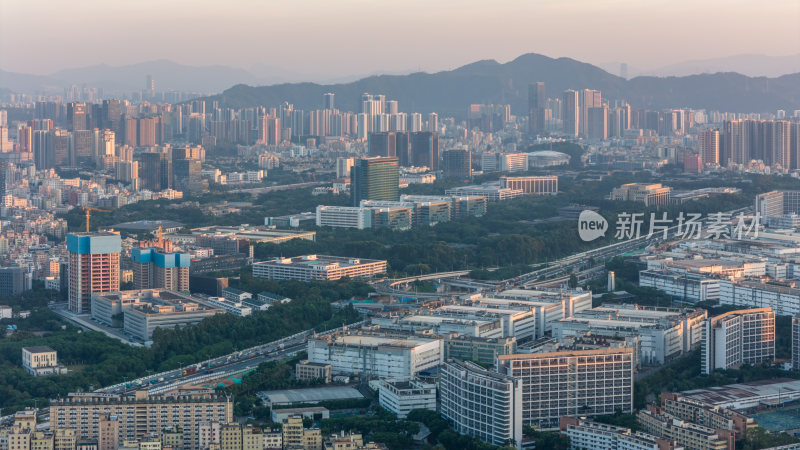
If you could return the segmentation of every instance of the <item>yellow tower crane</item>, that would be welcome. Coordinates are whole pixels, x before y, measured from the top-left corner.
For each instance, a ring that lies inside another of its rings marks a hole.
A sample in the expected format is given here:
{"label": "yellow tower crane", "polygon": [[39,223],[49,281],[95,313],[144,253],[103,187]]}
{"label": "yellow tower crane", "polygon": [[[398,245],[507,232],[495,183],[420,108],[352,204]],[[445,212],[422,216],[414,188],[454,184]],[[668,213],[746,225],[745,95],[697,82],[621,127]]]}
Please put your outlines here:
{"label": "yellow tower crane", "polygon": [[83,206],[84,212],[85,210],[86,222],[86,232],[88,233],[90,230],[90,223],[91,211],[104,212],[112,212],[109,210],[107,210],[89,206]]}

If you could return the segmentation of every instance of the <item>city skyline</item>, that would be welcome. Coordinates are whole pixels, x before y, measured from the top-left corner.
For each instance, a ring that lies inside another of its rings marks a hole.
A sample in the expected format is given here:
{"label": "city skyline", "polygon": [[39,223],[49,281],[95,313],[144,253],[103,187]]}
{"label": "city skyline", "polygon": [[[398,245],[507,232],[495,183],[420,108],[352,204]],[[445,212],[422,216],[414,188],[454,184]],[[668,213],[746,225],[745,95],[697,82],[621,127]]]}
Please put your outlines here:
{"label": "city skyline", "polygon": [[[46,75],[64,69],[101,64],[117,66],[167,58],[186,65],[224,65],[248,70],[256,74],[275,73],[301,81],[329,80],[381,73],[437,72],[486,58],[504,62],[530,52],[575,59],[608,68],[621,61],[629,65],[631,74],[689,61],[743,54],[795,55],[800,53],[800,33],[794,25],[800,17],[800,4],[786,0],[754,3],[710,1],[699,5],[685,1],[640,3],[623,0],[598,5],[584,0],[523,2],[516,0],[493,2],[490,7],[476,1],[424,3],[418,1],[382,4],[353,0],[332,3],[311,1],[302,11],[292,5],[252,0],[241,0],[232,7],[204,0],[201,5],[173,2],[157,5],[149,0],[122,7],[90,0],[78,3],[69,11],[50,14],[47,1],[4,1],[0,22],[0,68],[6,71]],[[94,15],[101,7],[105,19],[87,26],[66,28],[68,24]],[[380,17],[392,17],[402,39],[392,38]],[[198,45],[198,39],[208,35],[214,29],[212,45]],[[281,42],[295,32],[289,45],[270,46],[270,42]],[[31,35],[29,31],[35,16],[37,29],[48,31]],[[130,37],[119,32],[126,29],[143,30]],[[672,36],[668,39],[641,39],[646,36]],[[30,58],[32,54],[46,54],[48,58]],[[652,20],[656,10],[660,20]]]}

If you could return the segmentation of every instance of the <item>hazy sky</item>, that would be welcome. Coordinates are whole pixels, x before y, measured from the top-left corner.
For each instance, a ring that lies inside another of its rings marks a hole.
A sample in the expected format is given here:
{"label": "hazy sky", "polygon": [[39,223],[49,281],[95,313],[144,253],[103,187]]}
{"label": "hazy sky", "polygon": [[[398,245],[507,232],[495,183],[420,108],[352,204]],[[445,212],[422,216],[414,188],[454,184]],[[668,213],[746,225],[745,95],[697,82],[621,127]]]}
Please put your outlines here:
{"label": "hazy sky", "polygon": [[164,58],[187,64],[217,64],[248,68],[261,63],[303,74],[325,74],[332,76],[414,70],[434,71],[453,68],[482,58],[504,62],[529,51],[554,57],[565,56],[593,63],[625,61],[633,68],[655,68],[675,62],[748,53],[783,55],[800,53],[800,0],[341,0],[0,0],[0,68],[11,71],[44,74],[65,68],[101,63],[120,65]]}

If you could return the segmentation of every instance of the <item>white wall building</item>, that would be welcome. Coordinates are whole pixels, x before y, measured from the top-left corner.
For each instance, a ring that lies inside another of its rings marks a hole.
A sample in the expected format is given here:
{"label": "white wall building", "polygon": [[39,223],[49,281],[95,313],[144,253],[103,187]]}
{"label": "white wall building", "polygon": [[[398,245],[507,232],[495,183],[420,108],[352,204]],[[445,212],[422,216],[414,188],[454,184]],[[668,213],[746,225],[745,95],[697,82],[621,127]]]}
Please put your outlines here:
{"label": "white wall building", "polygon": [[487,370],[476,364],[466,361],[450,360],[443,365],[440,374],[440,390],[441,412],[444,417],[451,422],[454,431],[463,434],[473,436],[495,445],[504,445],[512,439],[520,449],[522,438],[522,388],[520,380],[492,371]]}
{"label": "white wall building", "polygon": [[592,350],[574,350],[544,353],[498,355],[498,371],[520,380],[523,396],[519,410],[523,424],[544,428],[557,428],[561,416],[587,416],[612,414],[618,411],[630,414],[633,410],[633,388],[634,358],[633,349],[624,347]]}
{"label": "white wall building", "polygon": [[592,308],[592,291],[572,290],[535,290],[511,289],[492,294],[492,297],[485,297],[478,295],[468,298],[465,302],[469,304],[512,309],[527,309],[534,312],[536,326],[536,338],[540,338],[551,332],[553,323],[582,311]]}
{"label": "white wall building", "polygon": [[415,380],[401,379],[382,379],[380,384],[379,393],[379,402],[382,407],[396,414],[398,419],[403,419],[407,418],[409,412],[415,409],[426,409],[435,411],[437,407],[436,400],[436,385]]}
{"label": "white wall building", "polygon": [[316,226],[326,226],[338,228],[349,228],[364,229],[372,227],[372,220],[373,212],[371,208],[361,207],[331,206],[318,205],[316,209]]}
{"label": "white wall building", "polygon": [[501,337],[516,337],[517,341],[536,337],[536,319],[534,311],[526,309],[503,308],[499,307],[491,307],[484,305],[473,306],[457,305],[446,305],[434,310],[434,314],[443,316],[478,320],[484,320],[488,318],[500,319],[503,326],[503,333]]}
{"label": "white wall building", "polygon": [[623,337],[636,336],[640,338],[640,352],[639,359],[642,365],[660,365],[685,353],[699,346],[702,340],[703,323],[707,315],[705,310],[645,307],[634,305],[606,305],[577,313],[573,316],[553,323],[553,336],[561,342],[570,337],[578,337],[588,332],[599,335],[619,336]]}
{"label": "white wall building", "polygon": [[757,281],[744,281],[738,282],[727,280],[720,280],[720,291],[719,304],[759,308],[767,307],[771,308],[779,315],[794,315],[800,312],[800,289],[774,284],[768,284]]}
{"label": "white wall building", "polygon": [[400,377],[411,378],[419,372],[436,367],[441,364],[442,340],[413,337],[399,337],[383,334],[370,334],[364,333],[354,334],[337,333],[308,338],[308,360],[313,363],[330,364],[334,374],[354,374],[386,378],[395,378]]}
{"label": "white wall building", "polygon": [[744,364],[756,364],[773,361],[775,357],[775,314],[771,308],[758,308],[754,309],[732,311],[706,320],[702,348],[701,372],[708,375],[717,369],[725,369],[736,368]]}
{"label": "white wall building", "polygon": [[709,278],[695,274],[671,272],[667,272],[656,270],[646,270],[639,273],[639,285],[643,287],[650,287],[661,291],[671,296],[686,301],[695,302],[711,300],[715,301],[720,298],[720,280]]}
{"label": "white wall building", "polygon": [[249,316],[252,312],[252,308],[243,304],[243,303],[232,301],[223,297],[209,297],[205,299],[205,303],[207,303],[213,307],[225,310],[225,312],[241,317]]}

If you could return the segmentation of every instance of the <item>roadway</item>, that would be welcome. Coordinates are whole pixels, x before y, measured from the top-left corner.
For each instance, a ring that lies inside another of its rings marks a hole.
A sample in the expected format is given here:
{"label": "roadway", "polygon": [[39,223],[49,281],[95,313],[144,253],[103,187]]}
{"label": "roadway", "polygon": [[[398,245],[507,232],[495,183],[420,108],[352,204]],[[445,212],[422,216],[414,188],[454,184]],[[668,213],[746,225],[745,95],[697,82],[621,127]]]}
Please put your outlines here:
{"label": "roadway", "polygon": [[[667,229],[667,236],[662,232],[654,233],[651,237],[646,236],[619,242],[572,255],[550,263],[545,268],[534,271],[506,280],[506,284],[526,285],[534,281],[560,275],[568,275],[577,269],[586,268],[590,259],[602,263],[614,256],[642,249],[666,241],[675,237],[679,226],[674,226]],[[732,215],[748,212],[751,208],[747,207],[725,212]],[[707,221],[707,217],[698,221],[704,224]]]}
{"label": "roadway", "polygon": [[[306,349],[308,337],[315,333],[312,328],[272,342],[252,347],[176,369],[150,375],[99,389],[94,392],[120,394],[143,389],[153,393],[159,393],[164,392],[188,385],[203,384],[211,380],[216,380],[242,374],[256,367],[263,362],[278,360],[292,356],[298,352]],[[359,326],[364,321],[346,326],[350,327]],[[335,332],[338,328],[321,334]]]}
{"label": "roadway", "polygon": [[111,338],[116,339],[128,345],[141,347],[143,344],[137,342],[133,342],[127,337],[119,333],[109,330],[105,326],[93,323],[89,315],[76,315],[68,311],[67,303],[52,304],[50,308],[53,312],[64,320],[77,326],[85,330],[100,332]]}
{"label": "roadway", "polygon": [[245,188],[233,189],[227,192],[240,193],[248,193],[254,196],[271,192],[284,190],[299,189],[318,186],[330,183],[331,182],[314,181],[316,182],[308,182],[274,186],[270,186],[251,188]]}

